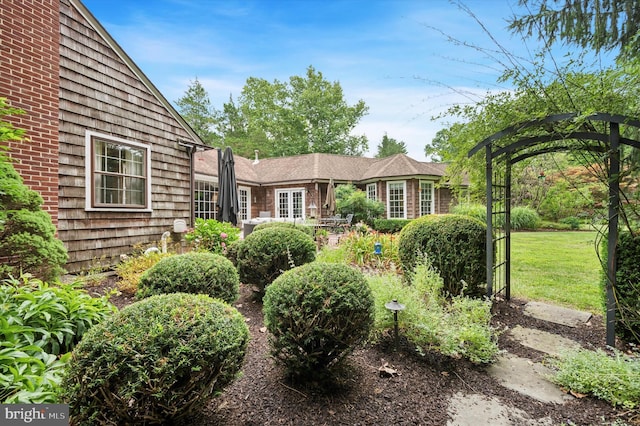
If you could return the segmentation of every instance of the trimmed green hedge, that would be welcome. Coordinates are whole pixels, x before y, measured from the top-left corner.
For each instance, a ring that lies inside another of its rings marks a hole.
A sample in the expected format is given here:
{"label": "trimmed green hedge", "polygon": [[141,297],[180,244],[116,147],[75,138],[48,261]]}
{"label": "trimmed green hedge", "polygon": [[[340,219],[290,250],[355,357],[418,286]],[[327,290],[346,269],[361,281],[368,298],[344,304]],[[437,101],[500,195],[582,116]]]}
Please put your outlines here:
{"label": "trimmed green hedge", "polygon": [[408,219],[375,219],[373,223],[373,228],[377,231],[383,233],[396,233],[401,231],[404,226],[405,226],[412,221]]}
{"label": "trimmed green hedge", "polygon": [[312,237],[296,229],[284,227],[267,227],[269,228],[251,232],[237,248],[235,252],[235,258],[241,282],[256,285],[261,293],[265,288],[284,272],[295,267],[314,261],[316,254],[316,245]]}
{"label": "trimmed green hedge", "polygon": [[399,256],[403,271],[407,274],[411,274],[421,254],[426,255],[432,265],[444,280],[444,292],[453,295],[460,294],[463,289],[462,279],[466,282],[467,288],[463,290],[465,295],[478,295],[483,294],[483,285],[486,280],[486,225],[480,221],[469,216],[457,215],[427,215],[414,220],[403,228],[399,236]]}
{"label": "trimmed green hedge", "polygon": [[179,292],[209,295],[214,298],[219,298],[229,303],[233,303],[239,296],[239,276],[232,262],[223,256],[207,252],[190,252],[185,254],[167,257],[162,259],[143,274],[138,285],[138,291],[136,295],[139,299],[153,295]]}
{"label": "trimmed green hedge", "polygon": [[272,222],[267,222],[256,225],[252,232],[274,227],[287,228],[292,228],[301,231],[310,236],[314,236],[314,227],[312,226],[304,225],[300,224],[296,224],[292,222],[279,222],[276,221]]}

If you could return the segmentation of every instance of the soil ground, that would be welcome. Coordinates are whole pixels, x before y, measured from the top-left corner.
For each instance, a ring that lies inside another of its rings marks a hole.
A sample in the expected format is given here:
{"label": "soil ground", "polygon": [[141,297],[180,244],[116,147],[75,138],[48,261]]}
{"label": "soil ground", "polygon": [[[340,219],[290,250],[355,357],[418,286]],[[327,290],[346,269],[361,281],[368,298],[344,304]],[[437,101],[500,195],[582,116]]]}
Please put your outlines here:
{"label": "soil ground", "polygon": [[[218,397],[211,400],[197,413],[183,424],[198,426],[216,425],[452,425],[449,408],[453,395],[477,394],[496,399],[509,410],[525,412],[530,419],[551,419],[553,425],[640,425],[640,412],[614,408],[606,402],[592,397],[574,397],[564,404],[544,403],[504,387],[488,374],[486,367],[475,365],[463,360],[453,360],[432,352],[420,357],[401,339],[400,349],[396,352],[392,337],[381,343],[360,348],[350,355],[344,372],[335,382],[328,384],[298,384],[290,382],[269,356],[268,335],[263,325],[262,306],[248,286],[241,285],[241,297],[235,305],[246,318],[251,335],[242,375]],[[605,331],[601,317],[593,317],[585,326],[574,328],[546,322],[523,314],[525,301],[512,299],[495,303],[493,310],[493,326],[502,332],[519,326],[546,331],[572,339],[589,349],[605,348]],[[499,345],[502,350],[535,362],[544,361],[546,355],[521,344],[506,332],[500,334]],[[135,300],[125,295],[112,296],[112,302],[120,308]],[[113,278],[88,291],[101,294],[115,284]],[[390,377],[382,377],[379,370],[384,365],[398,372]],[[486,419],[478,418],[476,425],[491,424]],[[511,425],[523,424],[514,414]]]}

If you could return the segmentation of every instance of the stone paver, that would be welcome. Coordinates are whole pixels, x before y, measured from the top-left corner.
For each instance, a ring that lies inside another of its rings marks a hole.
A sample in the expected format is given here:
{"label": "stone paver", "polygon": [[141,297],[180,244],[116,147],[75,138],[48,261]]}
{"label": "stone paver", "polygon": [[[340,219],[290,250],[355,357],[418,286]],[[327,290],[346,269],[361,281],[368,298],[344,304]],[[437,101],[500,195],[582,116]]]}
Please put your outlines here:
{"label": "stone paver", "polygon": [[516,408],[510,408],[502,403],[499,399],[491,398],[478,394],[469,394],[457,393],[451,398],[448,408],[448,415],[452,418],[447,422],[447,426],[551,426],[553,423],[551,419],[547,417],[540,419],[532,419],[523,411]]}
{"label": "stone paver", "polygon": [[523,327],[518,325],[509,331],[509,334],[523,345],[556,357],[569,350],[580,348],[580,344],[570,339],[551,333],[540,330]]}
{"label": "stone paver", "polygon": [[558,324],[574,327],[582,326],[588,322],[592,316],[591,313],[585,312],[547,304],[539,302],[530,302],[525,305],[524,314],[540,319]]}
{"label": "stone paver", "polygon": [[535,363],[528,359],[515,356],[511,354],[507,354],[499,357],[497,361],[488,368],[488,373],[499,381],[505,387],[516,391],[545,403],[554,403],[561,404],[568,400],[573,398],[561,391],[559,387],[548,380],[545,376],[551,375],[551,370],[539,363]]}

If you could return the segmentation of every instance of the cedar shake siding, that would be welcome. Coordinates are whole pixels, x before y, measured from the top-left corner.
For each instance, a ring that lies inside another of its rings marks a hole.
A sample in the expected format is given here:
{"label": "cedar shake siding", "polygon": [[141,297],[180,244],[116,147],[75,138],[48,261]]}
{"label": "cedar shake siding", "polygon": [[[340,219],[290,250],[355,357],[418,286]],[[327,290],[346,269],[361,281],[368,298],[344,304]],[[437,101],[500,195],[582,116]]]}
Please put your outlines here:
{"label": "cedar shake siding", "polygon": [[[59,177],[60,191],[58,231],[70,254],[69,271],[83,270],[96,262],[112,264],[120,254],[130,252],[134,245],[158,242],[165,231],[173,230],[173,219],[184,219],[189,223],[191,205],[190,158],[184,146],[177,142],[193,140],[191,135],[181,126],[158,98],[130,67],[123,52],[115,50],[101,35],[83,10],[84,15],[68,0],[61,0],[60,19],[60,130]],[[92,198],[90,187],[85,189],[87,131],[150,148],[151,192],[150,208],[138,212],[125,209],[105,209],[101,211],[89,211],[85,208],[87,197]]]}
{"label": "cedar shake siding", "polygon": [[54,225],[58,219],[58,154],[59,68],[59,0],[41,1],[37,6],[21,0],[2,0],[0,18],[0,96],[7,98],[10,106],[24,110],[26,114],[6,117],[14,126],[25,130],[28,141],[7,143],[11,150],[9,154],[15,161],[14,166],[23,179],[26,185],[40,193],[44,200],[43,208],[51,215]]}

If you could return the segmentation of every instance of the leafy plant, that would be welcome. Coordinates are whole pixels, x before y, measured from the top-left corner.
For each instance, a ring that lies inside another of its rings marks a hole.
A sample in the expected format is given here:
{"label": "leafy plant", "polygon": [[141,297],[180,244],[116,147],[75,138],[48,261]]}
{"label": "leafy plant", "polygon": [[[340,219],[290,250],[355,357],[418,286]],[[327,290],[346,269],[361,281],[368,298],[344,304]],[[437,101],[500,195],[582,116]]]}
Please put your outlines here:
{"label": "leafy plant", "polygon": [[310,236],[298,230],[280,227],[272,227],[253,232],[246,237],[237,249],[236,259],[237,267],[241,282],[256,285],[261,292],[281,274],[295,266],[299,266],[314,261],[316,254],[316,244]]}
{"label": "leafy plant", "polygon": [[239,276],[231,261],[221,255],[203,252],[191,252],[163,258],[143,274],[140,280],[136,296],[140,299],[153,295],[171,293],[182,293],[205,294],[214,298],[218,298],[228,303],[232,303],[239,297]]}
{"label": "leafy plant", "polygon": [[194,244],[194,249],[208,251],[218,254],[222,254],[226,252],[226,246],[239,239],[240,229],[235,227],[231,224],[226,222],[219,222],[214,219],[208,219],[196,218],[194,229],[185,234],[186,241]]}
{"label": "leafy plant", "polygon": [[474,203],[461,203],[451,207],[450,212],[452,214],[463,215],[472,217],[477,219],[481,221],[486,224],[486,214],[487,208],[485,205]]}
{"label": "leafy plant", "polygon": [[444,355],[456,358],[465,358],[475,363],[483,364],[491,362],[498,353],[497,337],[491,325],[491,303],[485,300],[473,299],[460,295],[447,299],[442,296],[443,281],[434,268],[430,266],[426,258],[422,258],[411,275],[411,284],[404,282],[400,277],[391,274],[367,277],[374,296],[376,315],[373,337],[377,340],[388,334],[388,331],[394,327],[393,316],[384,305],[394,299],[406,306],[398,316],[400,331],[414,346],[419,353],[425,353],[432,350],[438,351]]}
{"label": "leafy plant", "polygon": [[349,214],[353,214],[352,223],[362,222],[369,225],[373,224],[374,220],[382,215],[385,208],[383,203],[375,200],[368,199],[365,192],[357,188],[351,184],[346,185],[338,185],[335,192],[336,196],[336,211],[344,217]]}
{"label": "leafy plant", "polygon": [[285,366],[289,374],[302,378],[307,378],[327,376],[356,346],[367,338],[374,320],[374,307],[370,289],[362,273],[345,265],[314,262],[292,269],[279,276],[266,290],[263,307],[266,327],[272,335],[270,342],[275,360]]}
{"label": "leafy plant", "polygon": [[622,406],[627,409],[633,409],[640,406],[640,363],[638,359],[629,357],[617,351],[610,355],[601,350],[593,351],[583,349],[563,354],[559,359],[551,361],[557,369],[552,378],[554,382],[570,390],[583,394],[589,394],[609,402],[615,406]]}
{"label": "leafy plant", "polygon": [[0,402],[19,403],[33,403],[56,402],[55,392],[61,380],[62,369],[68,360],[68,356],[63,354],[71,350],[90,328],[112,315],[116,310],[107,297],[93,298],[74,284],[51,285],[24,274],[20,279],[7,279],[0,287],[0,309],[4,313],[0,319]]}
{"label": "leafy plant", "polygon": [[61,387],[61,400],[69,404],[72,421],[77,424],[151,424],[167,423],[185,417],[211,397],[219,393],[239,375],[249,338],[249,333],[244,319],[236,309],[223,302],[204,295],[174,293],[149,297],[124,308],[111,319],[90,330],[72,353]]}
{"label": "leafy plant", "polygon": [[[340,245],[345,251],[346,258],[347,262],[360,266],[367,266],[385,270],[395,270],[396,265],[399,265],[398,248],[397,237],[391,234],[379,233],[374,231],[367,233],[351,232],[345,237],[341,238]],[[381,254],[375,254],[375,247],[376,243],[380,243],[380,250]]]}

